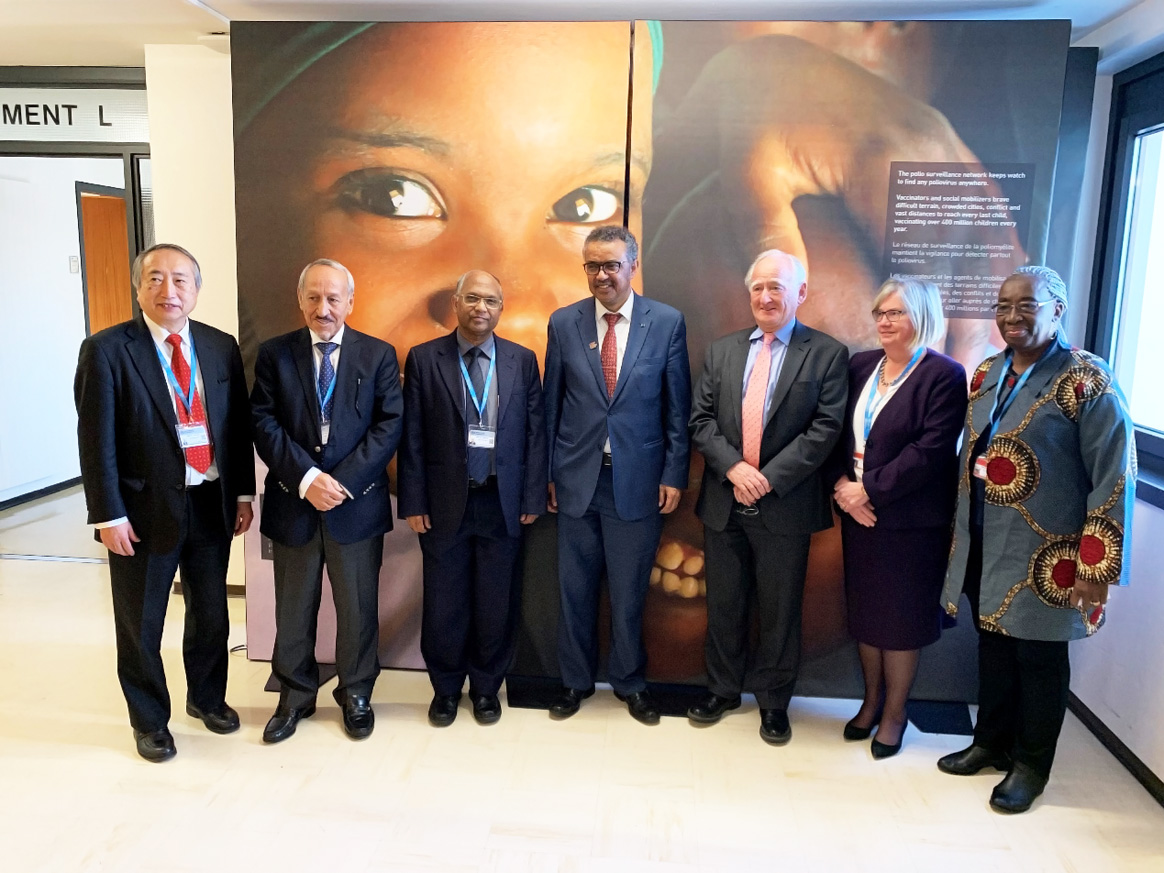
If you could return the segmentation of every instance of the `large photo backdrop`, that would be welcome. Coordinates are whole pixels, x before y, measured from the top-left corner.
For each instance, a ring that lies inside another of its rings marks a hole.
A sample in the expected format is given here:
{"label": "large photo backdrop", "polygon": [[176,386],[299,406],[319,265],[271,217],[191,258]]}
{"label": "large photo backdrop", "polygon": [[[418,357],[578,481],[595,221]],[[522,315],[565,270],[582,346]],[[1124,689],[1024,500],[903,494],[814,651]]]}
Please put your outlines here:
{"label": "large photo backdrop", "polygon": [[[318,257],[333,257],[352,269],[357,286],[352,325],[392,342],[402,363],[411,346],[454,329],[450,298],[458,275],[473,267],[493,271],[506,289],[506,306],[498,332],[544,355],[546,319],[552,310],[587,295],[580,251],[585,234],[598,223],[626,223],[644,243],[637,290],[680,307],[687,315],[693,374],[698,374],[708,341],[751,322],[742,276],[756,253],[775,246],[802,256],[809,270],[809,297],[799,316],[858,350],[877,344],[868,308],[877,285],[891,272],[932,278],[943,290],[951,325],[943,347],[970,369],[1000,344],[986,309],[1001,278],[1019,264],[1043,258],[1070,26],[1065,22],[708,22],[297,24],[239,22],[231,29],[235,114],[240,338],[249,367],[263,339],[301,326],[294,285],[302,265]],[[645,634],[652,680],[700,682],[706,621],[701,528],[693,513],[700,461],[696,456],[682,507],[667,523],[647,603]],[[846,635],[838,532],[815,540],[805,605],[805,690],[843,694],[857,676]],[[557,602],[554,519],[547,516],[528,530],[516,675],[555,677]],[[381,661],[387,666],[419,667],[420,561],[416,536],[405,528],[389,534],[381,580]],[[255,524],[247,542],[248,652],[269,659],[274,637],[272,572]],[[927,696],[961,698],[971,686],[973,663],[958,653],[955,632],[946,657],[957,675]],[[318,656],[331,660],[333,616],[325,595]]]}

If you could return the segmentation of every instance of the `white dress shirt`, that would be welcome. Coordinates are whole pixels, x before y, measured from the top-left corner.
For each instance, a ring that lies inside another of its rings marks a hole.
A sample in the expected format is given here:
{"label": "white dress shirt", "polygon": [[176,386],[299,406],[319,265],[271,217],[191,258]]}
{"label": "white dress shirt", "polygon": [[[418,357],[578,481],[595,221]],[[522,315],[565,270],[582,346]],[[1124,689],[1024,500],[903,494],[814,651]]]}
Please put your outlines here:
{"label": "white dress shirt", "polygon": [[[636,295],[632,290],[620,308],[616,311],[620,316],[614,327],[616,344],[616,362],[615,367],[616,383],[621,374],[621,368],[629,336],[633,305]],[[608,324],[604,316],[612,313],[595,298],[595,316],[598,340],[599,355],[608,329]],[[611,453],[611,444],[608,436],[604,446],[604,453]]]}
{"label": "white dress shirt", "polygon": [[872,391],[875,405],[870,425],[874,424],[888,402],[904,384],[916,369],[916,365],[903,373],[895,382],[887,386],[883,394],[877,394],[874,387],[878,382],[883,368],[879,365],[862,386],[860,395],[855,407],[851,424],[854,435],[854,461],[856,482],[863,482],[863,467],[866,442],[864,430],[866,410],[869,406]]}
{"label": "white dress shirt", "polygon": [[[331,342],[337,344],[329,356],[336,379],[338,379],[338,362],[342,346],[343,337],[346,326],[341,326],[335,335],[329,340],[325,340],[315,332],[309,329],[313,359],[313,369],[317,392],[320,368],[322,364],[323,354],[316,344],[323,342]],[[317,467],[313,466],[304,475],[299,485],[298,491],[301,498],[305,498],[308,487],[322,471]],[[330,431],[330,422],[324,422],[321,417],[321,444],[326,445],[329,439]],[[348,497],[352,496],[345,486],[340,483]]]}

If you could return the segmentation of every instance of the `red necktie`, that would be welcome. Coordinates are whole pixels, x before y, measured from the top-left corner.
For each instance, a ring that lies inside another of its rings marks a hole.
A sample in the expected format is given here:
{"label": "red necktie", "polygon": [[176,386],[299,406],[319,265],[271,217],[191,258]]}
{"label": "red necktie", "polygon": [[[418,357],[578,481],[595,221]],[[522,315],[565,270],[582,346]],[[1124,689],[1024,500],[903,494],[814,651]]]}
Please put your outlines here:
{"label": "red necktie", "polygon": [[[191,375],[190,369],[181,349],[181,335],[171,333],[166,340],[173,348],[171,359],[171,368],[182,392],[181,396],[176,394],[176,405],[179,422],[183,424],[194,423],[206,424],[206,418],[201,399],[196,387],[193,395],[192,408],[188,414],[183,399],[189,395]],[[200,446],[185,448],[186,463],[203,475],[207,472],[213,459],[213,450],[210,444]]]}
{"label": "red necktie", "polygon": [[604,376],[609,397],[613,397],[617,381],[617,339],[615,331],[615,325],[620,317],[620,313],[608,313],[603,316],[608,325],[601,349],[601,360]]}
{"label": "red necktie", "polygon": [[764,333],[762,347],[755,359],[744,397],[742,409],[743,453],[744,460],[753,467],[759,469],[760,465],[760,447],[764,424],[764,408],[771,362],[771,345],[775,334]]}

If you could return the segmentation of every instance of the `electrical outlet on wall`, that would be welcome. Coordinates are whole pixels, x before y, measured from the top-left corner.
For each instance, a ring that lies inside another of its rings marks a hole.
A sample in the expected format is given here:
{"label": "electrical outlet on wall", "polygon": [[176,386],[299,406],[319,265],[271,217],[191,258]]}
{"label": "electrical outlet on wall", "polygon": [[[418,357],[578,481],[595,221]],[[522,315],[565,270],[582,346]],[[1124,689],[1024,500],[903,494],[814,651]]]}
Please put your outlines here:
{"label": "electrical outlet on wall", "polygon": [[69,256],[69,269],[70,273],[79,273],[80,269],[80,260],[78,256]]}

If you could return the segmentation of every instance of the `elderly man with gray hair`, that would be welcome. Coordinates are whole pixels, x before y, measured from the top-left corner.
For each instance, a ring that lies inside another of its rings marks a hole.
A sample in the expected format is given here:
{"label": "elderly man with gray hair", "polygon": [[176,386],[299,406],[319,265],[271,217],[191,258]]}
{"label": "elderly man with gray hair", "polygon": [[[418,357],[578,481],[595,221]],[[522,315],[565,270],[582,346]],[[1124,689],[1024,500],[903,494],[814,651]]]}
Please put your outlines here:
{"label": "elderly man with gray hair", "polygon": [[403,405],[396,351],[389,344],[344,325],[354,305],[354,281],[350,272],[335,260],[323,259],[310,263],[301,273],[296,299],[307,326],[264,342],[258,351],[252,400],[255,448],[268,467],[259,529],[273,544],[277,633],[271,667],[280,684],[280,701],[262,736],[265,743],[276,743],[293,735],[299,720],[314,715],[320,673],[315,658],[316,617],[320,606],[323,567],[327,568],[336,609],[336,664],[340,682],[333,695],[341,707],[344,730],[355,740],[369,736],[375,724],[370,700],[378,669],[378,577],[383,555],[383,535],[393,528],[387,468],[401,437]]}
{"label": "elderly man with gray hair", "polygon": [[1069,345],[1060,331],[1067,304],[1066,286],[1056,272],[1043,266],[1021,267],[1002,283],[993,310],[1007,350],[984,361],[973,374],[963,439],[953,548],[942,599],[948,613],[955,614],[965,593],[979,633],[979,708],[973,744],[938,760],[939,770],[955,775],[971,775],[989,767],[1008,773],[992,792],[989,805],[1000,813],[1027,811],[1046,787],[1065,714],[1070,677],[1067,641],[1094,635],[1105,622],[1109,588],[1127,583],[1136,469],[1133,426],[1126,402],[1106,361]]}
{"label": "elderly man with gray hair", "polygon": [[[745,283],[755,324],[715,341],[709,348],[693,396],[690,434],[705,462],[697,511],[705,527],[708,627],[705,655],[709,684],[707,697],[691,707],[687,715],[694,724],[712,724],[741,703],[741,691],[753,692],[761,711],[760,738],[776,746],[792,738],[787,710],[798,673],[801,642],[801,610],[811,535],[834,524],[821,469],[841,434],[848,391],[847,349],[840,342],[795,320],[796,311],[807,295],[806,270],[798,258],[775,249],[761,253],[748,271]],[[758,608],[760,633],[755,652],[749,653],[749,603],[754,593]]]}

